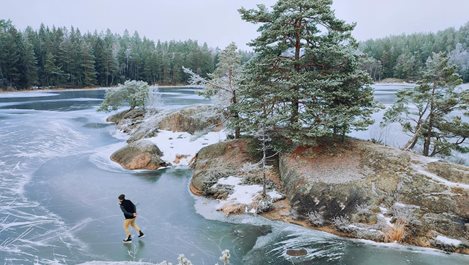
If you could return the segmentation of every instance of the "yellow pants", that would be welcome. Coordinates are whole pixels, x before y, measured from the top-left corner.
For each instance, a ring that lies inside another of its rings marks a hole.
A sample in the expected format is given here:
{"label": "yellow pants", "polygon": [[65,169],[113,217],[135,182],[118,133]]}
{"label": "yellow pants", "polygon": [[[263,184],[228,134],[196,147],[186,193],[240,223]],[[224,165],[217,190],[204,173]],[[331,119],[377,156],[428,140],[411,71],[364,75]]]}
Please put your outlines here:
{"label": "yellow pants", "polygon": [[129,226],[131,226],[138,232],[142,231],[141,230],[139,226],[135,223],[136,218],[132,218],[134,219],[125,219],[123,224],[124,230],[126,234],[126,238],[130,236],[131,234],[129,230]]}

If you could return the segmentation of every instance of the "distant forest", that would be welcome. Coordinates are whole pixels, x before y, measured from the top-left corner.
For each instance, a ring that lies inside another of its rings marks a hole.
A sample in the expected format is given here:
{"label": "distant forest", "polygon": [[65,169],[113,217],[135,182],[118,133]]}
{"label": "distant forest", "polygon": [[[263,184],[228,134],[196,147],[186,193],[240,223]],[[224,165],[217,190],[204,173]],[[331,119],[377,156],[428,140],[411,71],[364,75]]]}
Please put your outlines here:
{"label": "distant forest", "polygon": [[380,80],[386,78],[397,78],[412,81],[418,80],[426,61],[432,54],[432,52],[444,52],[450,57],[450,63],[454,64],[458,67],[458,71],[465,82],[469,82],[469,22],[458,29],[451,28],[435,33],[420,33],[405,35],[393,36],[381,39],[364,41],[360,45],[360,49],[369,57],[365,57],[363,61],[363,66],[370,74],[374,80]]}
{"label": "distant forest", "polygon": [[[121,35],[109,31],[82,34],[79,29],[73,28],[40,26],[37,31],[29,27],[22,31],[18,30],[10,21],[0,20],[0,88],[26,89],[33,87],[74,87],[113,86],[128,80],[142,80],[152,84],[169,85],[186,84],[188,77],[182,70],[182,66],[189,68],[204,77],[213,71],[218,61],[219,50],[193,40],[156,42],[140,36],[137,32],[130,34],[126,31]],[[419,80],[426,61],[433,52],[446,52],[450,58],[450,62],[457,65],[458,71],[465,82],[469,82],[469,23],[458,29],[451,28],[435,33],[420,33],[387,37],[382,39],[370,40],[360,43],[360,49],[363,53],[362,66],[376,81],[388,78],[397,78],[409,81]],[[241,52],[243,62],[247,61],[253,54],[248,52]]]}
{"label": "distant forest", "polygon": [[[0,87],[7,88],[25,89],[36,86],[43,87],[69,87],[112,86],[130,79],[137,80],[143,80],[151,84],[186,84],[188,76],[183,73],[182,66],[192,69],[201,76],[205,76],[213,71],[218,59],[218,49],[210,49],[205,42],[202,46],[193,40],[179,41],[155,42],[144,37],[142,39],[137,32],[130,35],[126,30],[122,36],[108,31],[82,34],[79,29],[73,28],[40,26],[39,30],[35,30],[29,27],[22,31],[18,30],[10,21],[0,20]],[[249,57],[250,53],[242,53],[244,60]]]}

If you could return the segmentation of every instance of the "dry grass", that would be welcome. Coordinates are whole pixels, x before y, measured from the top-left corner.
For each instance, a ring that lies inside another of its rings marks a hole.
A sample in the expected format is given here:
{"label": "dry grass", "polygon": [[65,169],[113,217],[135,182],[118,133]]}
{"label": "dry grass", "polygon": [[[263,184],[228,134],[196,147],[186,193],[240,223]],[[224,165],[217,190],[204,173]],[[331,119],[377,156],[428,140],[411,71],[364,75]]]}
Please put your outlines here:
{"label": "dry grass", "polygon": [[226,216],[233,214],[241,214],[245,212],[245,207],[247,207],[243,204],[235,203],[237,204],[226,204],[218,210],[223,212]]}
{"label": "dry grass", "polygon": [[406,236],[406,226],[404,222],[398,221],[394,224],[394,226],[393,227],[389,227],[385,232],[385,242],[403,242]]}
{"label": "dry grass", "polygon": [[175,160],[173,162],[174,164],[178,164],[182,161],[181,160],[186,158],[190,156],[189,155],[177,154],[176,155]]}

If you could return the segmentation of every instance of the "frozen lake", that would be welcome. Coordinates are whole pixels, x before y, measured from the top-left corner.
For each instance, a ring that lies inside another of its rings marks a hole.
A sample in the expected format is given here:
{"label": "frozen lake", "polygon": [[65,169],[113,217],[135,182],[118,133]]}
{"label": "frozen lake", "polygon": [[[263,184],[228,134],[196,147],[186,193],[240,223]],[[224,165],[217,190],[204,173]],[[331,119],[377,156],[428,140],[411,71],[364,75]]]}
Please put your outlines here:
{"label": "frozen lake", "polygon": [[[104,96],[103,90],[85,90],[81,91],[66,91],[0,94],[0,243],[0,259],[5,264],[78,264],[93,261],[139,261],[156,263],[166,260],[175,263],[177,256],[183,252],[195,264],[216,264],[222,249],[230,249],[233,264],[316,264],[379,265],[416,264],[469,264],[469,257],[425,249],[344,239],[321,232],[306,229],[293,225],[275,222],[252,216],[227,217],[203,211],[210,202],[202,198],[194,198],[188,190],[191,173],[190,169],[182,167],[148,172],[133,172],[122,169],[107,159],[108,155],[124,141],[113,125],[105,123],[106,114],[94,111]],[[120,243],[123,238],[122,223],[123,216],[117,204],[117,196],[124,192],[137,206],[139,213],[138,222],[147,236],[128,245]],[[194,89],[172,89],[160,89],[165,107],[169,108],[188,105],[210,103],[195,94]],[[395,86],[377,89],[376,98],[385,103],[392,103]],[[290,258],[285,255],[286,249],[303,247],[309,252],[305,258]]]}

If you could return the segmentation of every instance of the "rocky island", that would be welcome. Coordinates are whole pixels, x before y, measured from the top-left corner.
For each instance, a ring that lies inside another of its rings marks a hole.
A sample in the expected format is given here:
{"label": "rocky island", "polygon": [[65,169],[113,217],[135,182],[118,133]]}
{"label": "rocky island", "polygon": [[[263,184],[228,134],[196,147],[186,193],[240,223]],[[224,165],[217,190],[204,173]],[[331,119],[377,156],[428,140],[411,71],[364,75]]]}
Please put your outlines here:
{"label": "rocky island", "polygon": [[[196,106],[146,116],[138,110],[116,114],[108,119],[130,135],[128,146],[114,153],[112,159],[128,169],[155,169],[171,165],[191,165],[194,171],[189,190],[196,195],[209,197],[220,201],[217,209],[227,214],[260,214],[270,219],[279,220],[326,231],[343,236],[383,242],[393,242],[441,249],[446,251],[469,254],[469,169],[465,166],[446,162],[366,141],[347,139],[345,144],[326,139],[314,140],[307,144],[295,147],[291,151],[279,153],[266,172],[267,196],[262,196],[262,173],[258,163],[260,159],[257,140],[250,138],[227,140],[220,133],[223,119],[209,106]],[[183,148],[174,145],[163,148],[159,146],[178,139],[191,138]],[[207,134],[218,132],[218,138],[210,140]],[[164,133],[169,131],[180,133],[178,138]],[[172,152],[172,156],[166,156],[165,152]],[[196,144],[194,139],[203,139]],[[133,161],[130,167],[127,161]]]}

